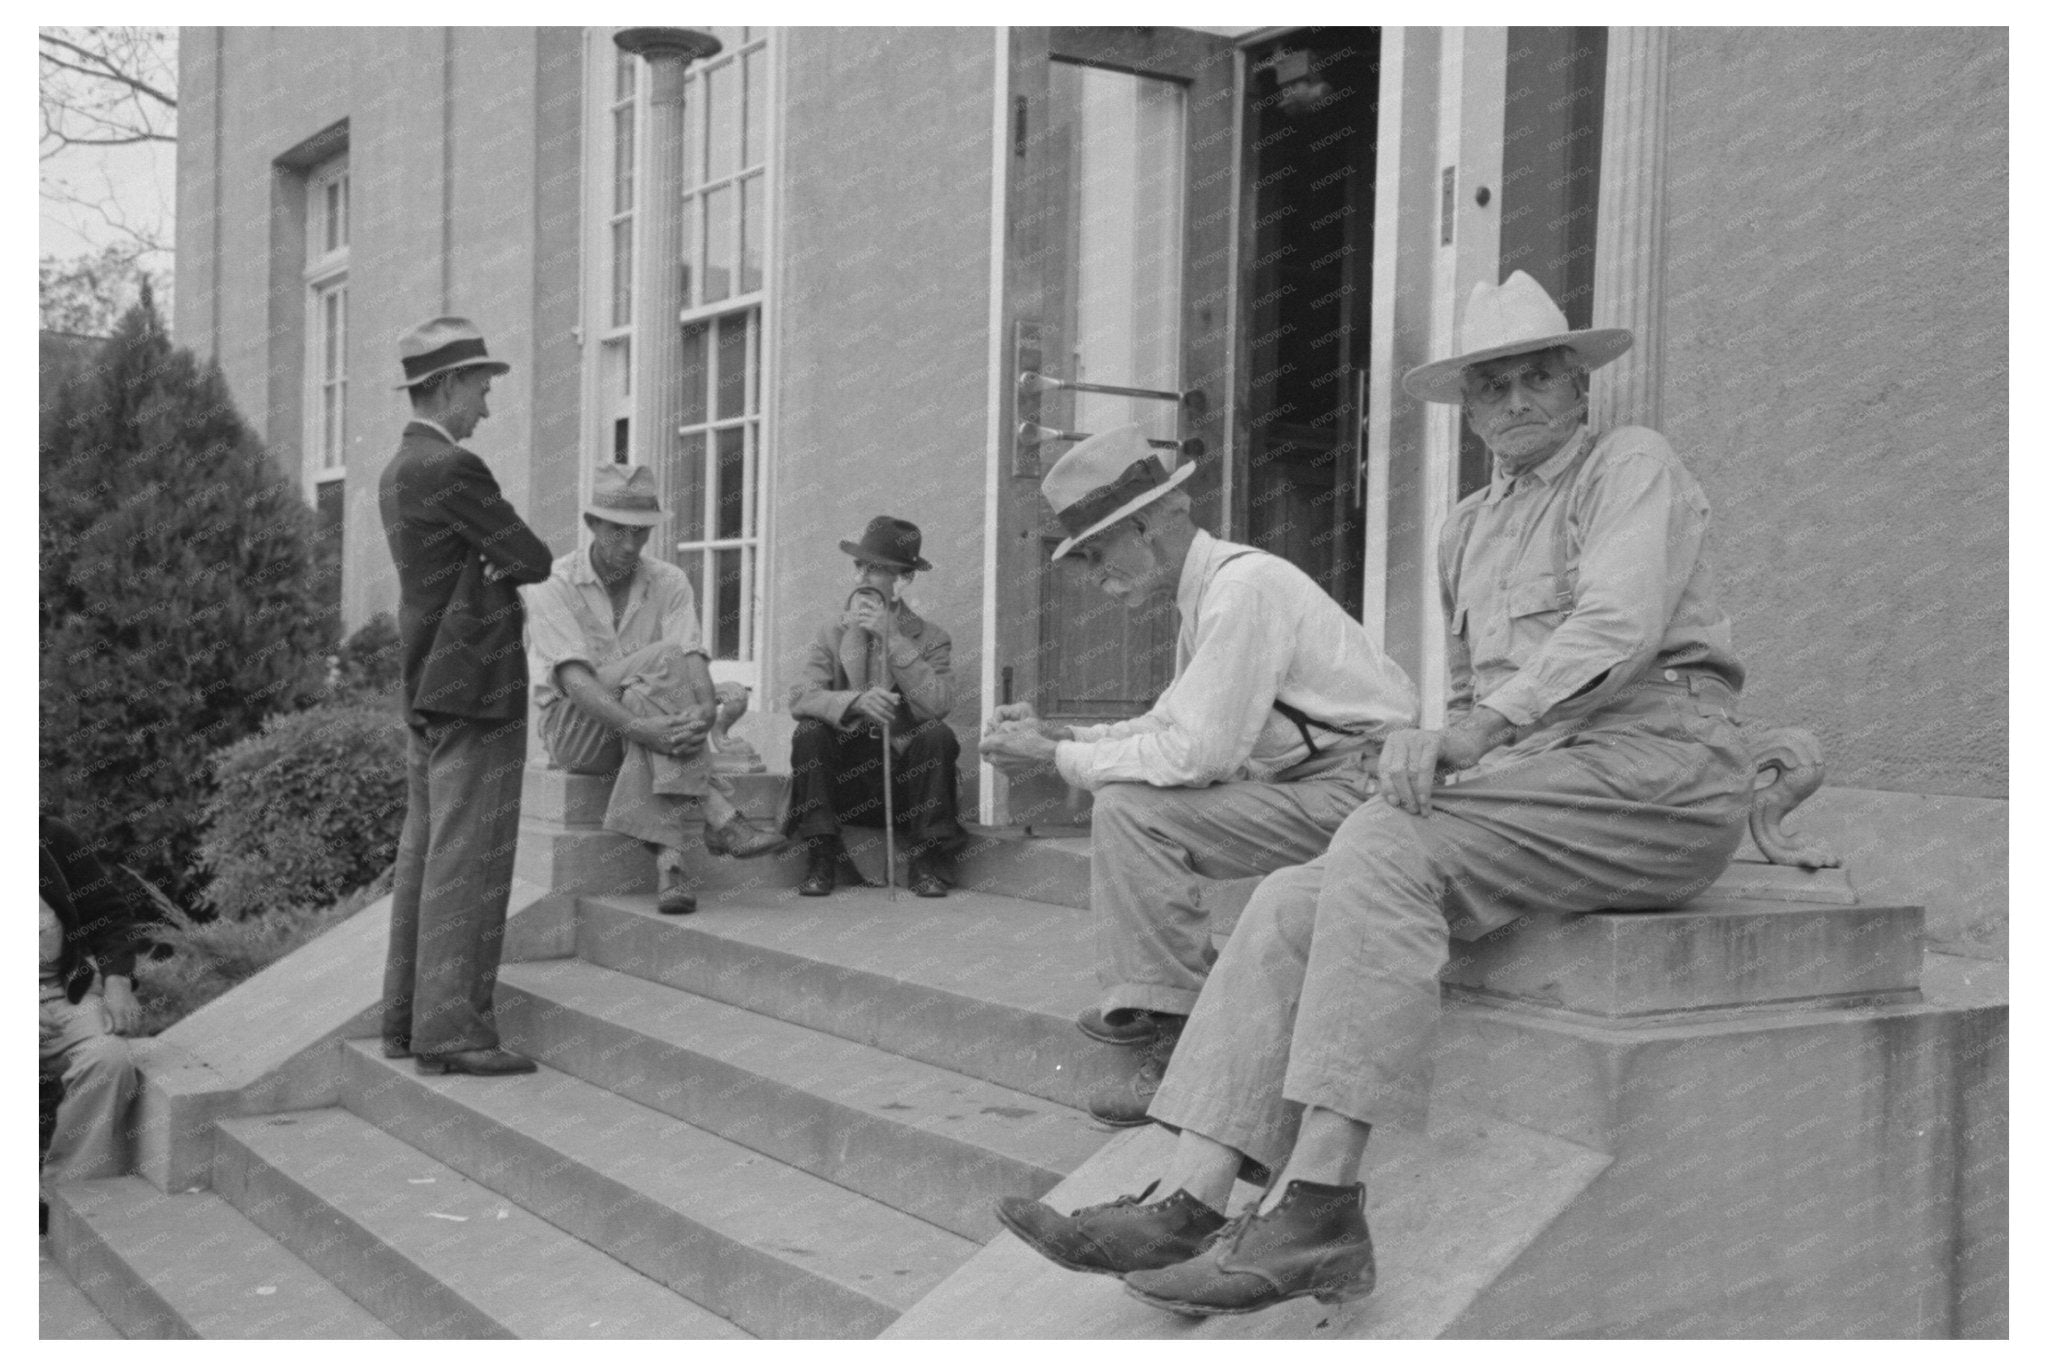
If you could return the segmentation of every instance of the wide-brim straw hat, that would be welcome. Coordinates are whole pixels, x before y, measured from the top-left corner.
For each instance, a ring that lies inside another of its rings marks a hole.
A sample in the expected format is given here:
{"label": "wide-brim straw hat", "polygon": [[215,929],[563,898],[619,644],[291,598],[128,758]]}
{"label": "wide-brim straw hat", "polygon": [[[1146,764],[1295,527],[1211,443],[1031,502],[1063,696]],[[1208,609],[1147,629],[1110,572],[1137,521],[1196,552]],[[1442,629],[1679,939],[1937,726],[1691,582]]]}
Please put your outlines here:
{"label": "wide-brim straw hat", "polygon": [[481,332],[465,317],[443,316],[426,321],[400,337],[399,348],[402,370],[406,378],[394,389],[407,390],[449,371],[468,368],[488,368],[494,375],[510,372],[510,364],[489,357]]}
{"label": "wide-brim straw hat", "polygon": [[665,516],[659,502],[656,480],[652,469],[646,465],[630,466],[613,463],[598,466],[594,474],[592,494],[583,507],[584,513],[607,521],[629,526],[656,526]]}
{"label": "wide-brim straw hat", "polygon": [[1151,503],[1192,477],[1197,467],[1191,459],[1174,467],[1148,444],[1140,425],[1131,424],[1092,435],[1069,450],[1042,479],[1041,492],[1067,536],[1053,551],[1052,560],[1063,558],[1083,541]]}
{"label": "wide-brim straw hat", "polygon": [[1559,346],[1569,347],[1589,370],[1603,366],[1626,352],[1633,345],[1633,331],[1619,327],[1571,329],[1561,309],[1534,278],[1518,270],[1499,286],[1477,283],[1468,298],[1457,337],[1459,354],[1413,368],[1402,379],[1406,392],[1425,401],[1453,404],[1462,403],[1464,370],[1471,365],[1507,356],[1540,351]]}

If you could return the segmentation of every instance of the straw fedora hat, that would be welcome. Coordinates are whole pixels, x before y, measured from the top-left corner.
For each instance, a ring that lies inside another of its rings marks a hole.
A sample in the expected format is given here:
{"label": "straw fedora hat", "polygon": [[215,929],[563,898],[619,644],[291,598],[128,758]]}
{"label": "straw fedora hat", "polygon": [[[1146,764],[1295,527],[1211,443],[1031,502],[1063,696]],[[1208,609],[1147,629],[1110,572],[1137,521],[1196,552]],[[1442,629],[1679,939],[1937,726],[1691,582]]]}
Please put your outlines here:
{"label": "straw fedora hat", "polygon": [[399,390],[409,389],[448,371],[474,367],[487,367],[495,374],[509,373],[509,364],[489,357],[481,332],[465,317],[443,316],[428,320],[402,335],[398,344],[405,381],[393,387]]}
{"label": "straw fedora hat", "polygon": [[651,527],[659,524],[664,515],[659,502],[655,476],[651,467],[606,463],[598,466],[594,473],[592,494],[582,509],[585,514],[622,525]]}
{"label": "straw fedora hat", "polygon": [[1148,444],[1139,425],[1131,424],[1089,436],[1060,458],[1042,480],[1041,491],[1067,536],[1052,553],[1054,561],[1065,556],[1084,540],[1151,503],[1192,476],[1197,466],[1190,460],[1173,467]]}
{"label": "straw fedora hat", "polygon": [[1629,329],[1613,327],[1572,330],[1562,311],[1539,283],[1519,269],[1498,287],[1482,282],[1475,285],[1468,298],[1457,337],[1460,354],[1416,367],[1404,375],[1403,386],[1408,393],[1424,401],[1457,404],[1463,401],[1463,373],[1467,366],[1502,357],[1568,345],[1589,370],[1609,363],[1630,349],[1635,337]]}

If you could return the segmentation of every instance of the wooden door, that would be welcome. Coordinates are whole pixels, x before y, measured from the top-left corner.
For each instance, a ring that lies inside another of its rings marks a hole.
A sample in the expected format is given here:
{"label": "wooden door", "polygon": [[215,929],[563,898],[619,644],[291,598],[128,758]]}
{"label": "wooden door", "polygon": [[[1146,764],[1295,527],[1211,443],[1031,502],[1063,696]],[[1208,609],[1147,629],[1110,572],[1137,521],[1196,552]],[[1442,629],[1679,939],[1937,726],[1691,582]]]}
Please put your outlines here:
{"label": "wooden door", "polygon": [[[1039,493],[1039,478],[1073,443],[1070,436],[1137,421],[1155,441],[1179,447],[1168,459],[1195,458],[1198,473],[1187,483],[1198,523],[1220,530],[1224,422],[1228,387],[1235,51],[1222,37],[1173,28],[1022,28],[1012,30],[1009,188],[1006,213],[1003,423],[1010,447],[998,503],[998,700],[1032,701],[1047,718],[1092,722],[1133,716],[1146,710],[1171,678],[1176,621],[1171,601],[1132,614],[1093,588],[1071,563],[1049,561],[1062,534]],[[1057,824],[1067,796],[1056,780],[995,785],[997,819]],[[1168,398],[1135,397],[1066,385],[1152,390]]]}

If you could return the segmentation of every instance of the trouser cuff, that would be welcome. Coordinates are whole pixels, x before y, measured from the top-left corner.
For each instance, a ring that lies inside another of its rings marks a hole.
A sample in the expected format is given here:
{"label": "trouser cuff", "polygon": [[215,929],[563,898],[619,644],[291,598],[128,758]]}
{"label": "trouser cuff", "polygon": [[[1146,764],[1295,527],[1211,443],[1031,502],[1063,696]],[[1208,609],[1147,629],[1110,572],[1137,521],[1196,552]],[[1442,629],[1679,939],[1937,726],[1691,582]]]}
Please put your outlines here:
{"label": "trouser cuff", "polygon": [[1230,1098],[1185,1085],[1176,1085],[1170,1072],[1148,1108],[1150,1118],[1219,1142],[1277,1172],[1282,1169],[1293,1145],[1298,1119],[1279,1106],[1271,1116],[1254,1116],[1244,1113]]}

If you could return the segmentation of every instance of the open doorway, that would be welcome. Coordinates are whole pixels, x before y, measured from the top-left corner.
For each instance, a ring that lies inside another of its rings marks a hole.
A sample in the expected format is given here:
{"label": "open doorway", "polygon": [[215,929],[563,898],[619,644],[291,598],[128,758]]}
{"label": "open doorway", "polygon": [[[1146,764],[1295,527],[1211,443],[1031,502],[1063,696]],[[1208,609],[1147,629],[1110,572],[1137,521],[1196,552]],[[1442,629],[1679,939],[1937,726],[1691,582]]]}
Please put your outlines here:
{"label": "open doorway", "polygon": [[1299,565],[1355,617],[1362,607],[1364,548],[1363,430],[1370,336],[1380,30],[1372,28],[1301,28],[1245,50],[1238,402],[1235,536]]}

